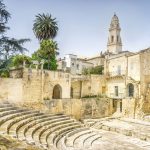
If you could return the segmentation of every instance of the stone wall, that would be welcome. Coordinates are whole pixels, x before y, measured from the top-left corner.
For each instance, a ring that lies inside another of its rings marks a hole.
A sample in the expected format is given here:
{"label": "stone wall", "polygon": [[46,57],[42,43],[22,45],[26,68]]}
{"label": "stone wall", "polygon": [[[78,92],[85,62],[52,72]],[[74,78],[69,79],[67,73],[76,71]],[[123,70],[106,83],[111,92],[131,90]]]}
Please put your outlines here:
{"label": "stone wall", "polygon": [[136,81],[140,81],[140,55],[138,54],[134,55],[132,55],[128,57],[127,72],[128,73],[127,76],[130,77]]}
{"label": "stone wall", "polygon": [[113,112],[112,100],[111,99],[103,98],[85,98],[81,99],[72,99],[54,100],[46,101],[44,102],[47,107],[51,113],[62,113],[73,116],[77,119],[90,118],[99,118],[108,116],[112,114]]}
{"label": "stone wall", "polygon": [[119,73],[123,75],[126,73],[127,61],[127,60],[126,56],[117,56],[119,57],[116,56],[115,58],[111,58],[108,60],[107,61],[107,67],[109,67],[105,69],[108,69],[108,73],[113,76],[120,74]]}
{"label": "stone wall", "polygon": [[55,86],[55,85],[59,85],[61,89],[61,98],[70,98],[70,89],[71,85],[70,75],[67,73],[65,73],[57,71],[36,70],[36,69],[29,70],[25,69],[23,75],[23,92],[24,90],[23,96],[25,101],[37,101],[37,102],[42,100],[43,99],[52,99],[53,95],[53,90]]}
{"label": "stone wall", "polygon": [[23,96],[22,79],[18,79],[6,78],[0,78],[0,101],[7,101],[9,100],[11,102],[16,102],[14,103],[21,102],[23,100],[22,96]]}
{"label": "stone wall", "polygon": [[[101,75],[91,75],[88,81],[83,81],[82,86],[82,97],[86,96],[87,95],[105,95],[106,93],[106,81],[105,76]],[[105,90],[102,89],[105,88]]]}
{"label": "stone wall", "polygon": [[74,98],[78,98],[85,97],[91,95],[105,95],[106,93],[107,88],[106,87],[106,81],[105,76],[101,75],[88,75],[84,77],[83,76],[82,80],[79,79],[71,82],[72,93],[72,97]]}
{"label": "stone wall", "polygon": [[135,118],[136,116],[136,110],[137,112],[136,107],[138,102],[137,99],[131,98],[125,98],[127,99],[123,99],[122,102],[122,112],[123,116],[131,118]]}
{"label": "stone wall", "polygon": [[90,58],[85,61],[92,63],[94,66],[94,67],[97,66],[104,66],[104,61],[105,59],[103,57],[99,56],[91,58]]}
{"label": "stone wall", "polygon": [[[108,86],[107,96],[111,98],[122,98],[126,96],[125,87],[126,89],[125,84],[125,82],[123,78],[119,77],[121,78],[116,78],[108,80],[107,81],[107,88]],[[118,86],[118,96],[116,96],[115,91],[115,86]]]}

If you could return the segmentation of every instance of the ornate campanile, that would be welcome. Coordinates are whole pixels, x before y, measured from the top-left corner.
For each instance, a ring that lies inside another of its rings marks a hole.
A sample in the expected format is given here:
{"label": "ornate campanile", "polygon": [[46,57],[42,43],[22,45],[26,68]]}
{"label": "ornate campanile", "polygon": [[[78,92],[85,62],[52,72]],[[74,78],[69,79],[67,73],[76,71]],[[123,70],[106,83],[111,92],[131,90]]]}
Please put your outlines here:
{"label": "ornate campanile", "polygon": [[108,52],[113,54],[117,54],[122,51],[122,43],[120,33],[121,29],[119,24],[119,20],[116,14],[114,14],[114,16],[112,18],[109,30],[109,34],[107,46],[107,50]]}

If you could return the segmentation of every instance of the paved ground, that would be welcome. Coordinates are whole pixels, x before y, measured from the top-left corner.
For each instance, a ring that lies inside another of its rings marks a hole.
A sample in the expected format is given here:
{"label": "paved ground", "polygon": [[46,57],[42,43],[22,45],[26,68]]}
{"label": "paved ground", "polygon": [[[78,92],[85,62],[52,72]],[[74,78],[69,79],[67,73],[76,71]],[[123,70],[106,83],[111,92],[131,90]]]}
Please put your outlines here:
{"label": "paved ground", "polygon": [[101,130],[97,130],[102,136],[102,138],[98,140],[100,141],[98,142],[93,143],[93,150],[102,150],[100,149],[109,150],[143,150],[145,149],[150,150],[150,142],[143,141],[139,139],[128,136],[127,136],[117,133],[110,131]]}

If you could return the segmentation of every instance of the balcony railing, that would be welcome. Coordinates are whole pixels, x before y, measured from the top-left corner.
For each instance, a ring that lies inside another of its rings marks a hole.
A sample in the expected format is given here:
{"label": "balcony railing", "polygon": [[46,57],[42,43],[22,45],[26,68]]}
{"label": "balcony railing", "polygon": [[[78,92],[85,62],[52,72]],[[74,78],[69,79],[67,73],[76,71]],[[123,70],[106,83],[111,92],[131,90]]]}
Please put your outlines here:
{"label": "balcony railing", "polygon": [[107,73],[108,76],[112,77],[117,76],[121,76],[125,75],[126,71],[124,70],[119,70],[121,71],[108,72]]}

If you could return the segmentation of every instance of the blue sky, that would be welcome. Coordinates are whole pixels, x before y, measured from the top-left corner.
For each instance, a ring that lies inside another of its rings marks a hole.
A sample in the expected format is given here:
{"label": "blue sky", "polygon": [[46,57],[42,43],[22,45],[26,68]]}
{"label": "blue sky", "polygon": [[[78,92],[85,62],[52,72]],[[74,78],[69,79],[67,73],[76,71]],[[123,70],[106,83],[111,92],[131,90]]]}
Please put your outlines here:
{"label": "blue sky", "polygon": [[38,13],[48,13],[52,14],[52,16],[57,18],[59,29],[58,36],[54,39],[58,42],[59,46],[60,57],[64,56],[65,54],[72,53],[82,56],[93,56],[98,54],[102,51],[106,50],[107,41],[108,37],[108,30],[112,16],[115,11],[118,17],[119,17],[121,29],[122,29],[121,34],[123,46],[123,50],[137,51],[145,48],[150,47],[150,8],[150,0],[3,0],[12,16],[8,24],[11,29],[7,34],[16,38],[30,38],[32,41],[24,46],[29,49],[29,55],[38,49],[39,45],[38,41],[35,37],[32,30],[33,24],[35,17]]}

